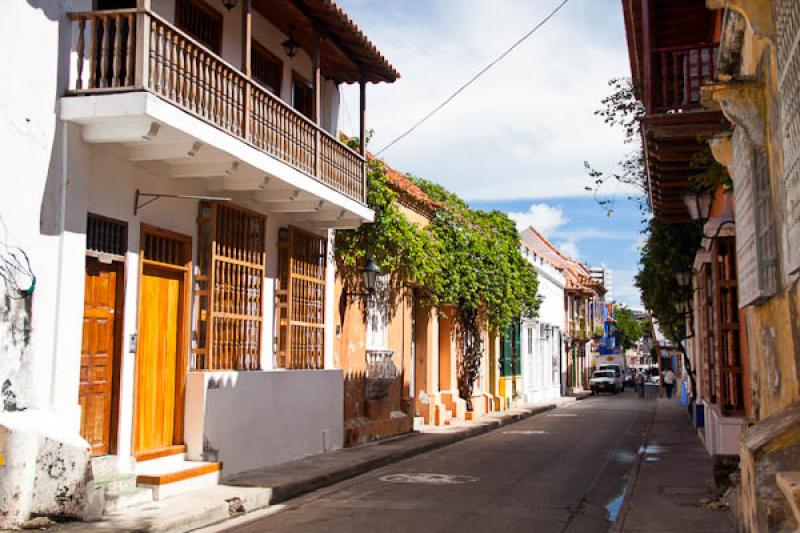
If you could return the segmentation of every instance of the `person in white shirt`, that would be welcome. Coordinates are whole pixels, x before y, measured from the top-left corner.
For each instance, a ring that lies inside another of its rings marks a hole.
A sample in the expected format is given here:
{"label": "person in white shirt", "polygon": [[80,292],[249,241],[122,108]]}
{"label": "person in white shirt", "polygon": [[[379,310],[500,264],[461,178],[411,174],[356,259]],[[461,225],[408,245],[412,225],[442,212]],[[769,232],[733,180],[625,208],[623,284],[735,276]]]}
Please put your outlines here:
{"label": "person in white shirt", "polygon": [[671,400],[676,377],[674,373],[671,368],[668,368],[664,374],[663,380],[666,392],[667,398]]}

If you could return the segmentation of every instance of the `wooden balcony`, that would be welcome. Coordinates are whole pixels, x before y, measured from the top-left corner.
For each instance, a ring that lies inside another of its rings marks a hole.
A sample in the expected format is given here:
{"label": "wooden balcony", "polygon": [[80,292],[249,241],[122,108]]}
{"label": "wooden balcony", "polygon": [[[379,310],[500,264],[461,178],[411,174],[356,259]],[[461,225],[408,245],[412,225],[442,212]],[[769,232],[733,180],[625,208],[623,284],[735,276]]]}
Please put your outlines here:
{"label": "wooden balcony", "polygon": [[700,97],[700,88],[703,84],[714,80],[717,65],[718,45],[710,44],[699,44],[695,45],[653,48],[645,70],[650,74],[645,81],[645,98],[646,112],[650,114],[692,110],[701,108]]}
{"label": "wooden balcony", "polygon": [[148,91],[202,120],[234,136],[362,205],[366,203],[365,159],[237,69],[158,15],[148,10],[130,9],[123,10],[71,13],[76,60],[67,96],[78,95]]}

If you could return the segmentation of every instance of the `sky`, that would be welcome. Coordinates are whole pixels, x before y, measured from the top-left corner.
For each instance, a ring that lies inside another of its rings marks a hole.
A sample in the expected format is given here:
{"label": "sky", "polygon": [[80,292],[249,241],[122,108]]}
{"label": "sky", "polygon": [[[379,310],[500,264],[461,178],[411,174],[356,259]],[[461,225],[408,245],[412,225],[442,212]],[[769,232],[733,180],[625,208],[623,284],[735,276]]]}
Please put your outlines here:
{"label": "sky", "polygon": [[[499,209],[510,214],[522,229],[532,223],[564,251],[593,266],[605,262],[614,272],[614,299],[639,308],[639,295],[632,282],[637,266],[641,216],[636,203],[625,199],[630,192],[610,183],[599,195],[616,198],[611,218],[584,188],[591,183],[583,164],[585,160],[601,170],[612,171],[630,148],[623,143],[623,132],[610,128],[594,112],[609,92],[609,79],[630,76],[620,0],[570,0],[559,13],[518,48],[413,133],[380,155],[395,168],[440,183],[479,209]],[[402,76],[394,83],[367,86],[367,127],[375,130],[369,146],[373,153],[381,150],[544,18],[561,2],[556,0],[338,0],[340,4]],[[358,91],[356,86],[343,86],[343,104],[340,111],[340,129],[355,135],[358,129]]]}

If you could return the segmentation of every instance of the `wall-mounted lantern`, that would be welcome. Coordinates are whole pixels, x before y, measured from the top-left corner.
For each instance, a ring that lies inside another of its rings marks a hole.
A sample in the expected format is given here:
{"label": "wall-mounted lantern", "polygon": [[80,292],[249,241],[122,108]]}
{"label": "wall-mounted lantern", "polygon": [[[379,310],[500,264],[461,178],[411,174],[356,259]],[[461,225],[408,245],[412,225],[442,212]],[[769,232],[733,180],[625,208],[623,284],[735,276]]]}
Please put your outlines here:
{"label": "wall-mounted lantern", "polygon": [[680,287],[685,289],[689,287],[691,283],[691,271],[687,270],[674,273],[679,286]]}
{"label": "wall-mounted lantern", "polygon": [[284,51],[289,58],[293,58],[299,50],[300,46],[298,42],[293,38],[291,29],[290,28],[289,37],[281,45]]}
{"label": "wall-mounted lantern", "polygon": [[377,279],[382,273],[377,264],[372,257],[369,257],[362,271],[362,279],[366,292],[352,292],[345,290],[344,293],[345,299],[356,297],[367,297],[373,294],[375,291]]}
{"label": "wall-mounted lantern", "polygon": [[713,195],[710,191],[702,192],[691,191],[684,194],[682,196],[683,201],[686,206],[691,218],[696,221],[702,226],[704,226],[709,217],[710,210],[713,200]]}

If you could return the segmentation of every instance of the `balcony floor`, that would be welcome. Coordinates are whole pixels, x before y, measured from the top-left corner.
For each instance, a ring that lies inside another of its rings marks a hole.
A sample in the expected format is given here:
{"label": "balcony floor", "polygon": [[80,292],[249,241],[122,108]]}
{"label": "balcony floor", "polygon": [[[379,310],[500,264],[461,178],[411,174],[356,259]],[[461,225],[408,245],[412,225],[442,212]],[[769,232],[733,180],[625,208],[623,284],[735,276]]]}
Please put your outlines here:
{"label": "balcony floor", "polygon": [[84,143],[118,145],[129,160],[168,179],[205,179],[210,193],[223,193],[239,201],[252,202],[265,213],[304,213],[315,227],[339,229],[352,228],[373,220],[373,212],[367,207],[238,138],[188,113],[148,91],[141,90],[121,93],[61,97],[60,102],[60,119],[81,126]]}

